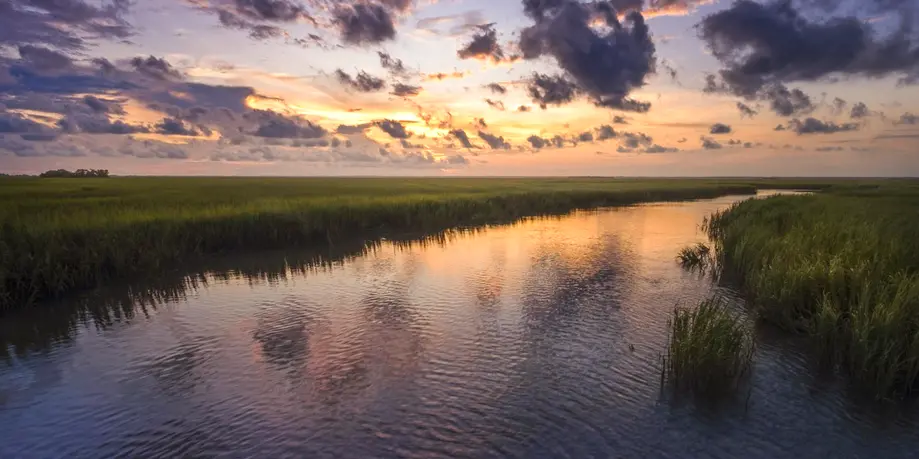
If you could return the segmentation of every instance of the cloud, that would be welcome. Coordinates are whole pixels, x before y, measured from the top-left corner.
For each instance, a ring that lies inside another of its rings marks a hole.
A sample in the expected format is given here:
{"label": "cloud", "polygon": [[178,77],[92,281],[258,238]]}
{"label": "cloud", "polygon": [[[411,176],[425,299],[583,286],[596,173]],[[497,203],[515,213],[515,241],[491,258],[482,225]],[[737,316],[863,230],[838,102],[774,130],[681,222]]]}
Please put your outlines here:
{"label": "cloud", "polygon": [[390,11],[381,4],[371,3],[357,3],[352,5],[339,5],[336,9],[334,15],[334,22],[338,29],[341,40],[345,43],[355,45],[367,45],[378,44],[395,38],[396,34],[394,20]]}
{"label": "cloud", "polygon": [[470,163],[464,156],[457,154],[453,155],[450,155],[445,158],[446,162],[451,165],[466,165]]}
{"label": "cloud", "polygon": [[712,138],[703,136],[700,139],[702,143],[702,147],[709,150],[716,149],[720,149],[723,147],[721,143],[718,142]]}
{"label": "cloud", "polygon": [[474,59],[498,63],[506,61],[513,61],[517,59],[515,56],[507,57],[497,39],[497,34],[493,23],[478,26],[478,30],[473,35],[469,42],[457,51],[457,56],[461,59]]}
{"label": "cloud", "polygon": [[616,115],[618,116],[616,116],[613,117],[613,123],[616,124],[628,124],[628,123],[625,117]]}
{"label": "cloud", "polygon": [[594,138],[593,133],[589,131],[586,131],[581,133],[577,136],[577,140],[580,142],[593,142]]}
{"label": "cloud", "polygon": [[199,132],[193,128],[189,127],[181,120],[174,118],[165,118],[154,126],[154,132],[165,135],[194,136],[198,136]]}
{"label": "cloud", "polygon": [[367,129],[369,128],[374,124],[370,123],[364,123],[366,124],[354,125],[339,125],[335,132],[346,135],[363,133]]}
{"label": "cloud", "polygon": [[908,113],[903,113],[899,119],[895,124],[904,125],[914,125],[919,124],[919,116],[912,113],[906,112]]}
{"label": "cloud", "polygon": [[[785,83],[826,79],[832,75],[875,77],[898,75],[905,79],[919,75],[919,51],[913,41],[915,36],[911,31],[908,8],[905,1],[867,0],[858,2],[862,10],[871,10],[899,16],[904,26],[885,37],[879,37],[870,23],[855,16],[835,17],[821,14],[825,19],[819,22],[805,18],[791,1],[774,0],[763,3],[750,0],[737,0],[730,7],[705,17],[699,25],[700,36],[724,68],[719,72],[727,86],[736,94],[752,96],[764,88]],[[804,1],[806,7],[820,6],[832,13],[847,2]]]}
{"label": "cloud", "polygon": [[360,71],[355,78],[341,69],[337,69],[334,73],[337,80],[343,85],[359,92],[367,93],[380,91],[385,88],[386,84],[382,79],[371,75],[364,71]]}
{"label": "cloud", "polygon": [[309,121],[296,117],[288,117],[279,113],[267,110],[254,110],[245,114],[244,118],[255,123],[255,127],[251,134],[258,137],[271,138],[289,138],[294,139],[299,138],[306,139],[322,137],[327,133],[322,127]]}
{"label": "cloud", "polygon": [[710,134],[727,134],[732,132],[732,128],[728,125],[721,123],[717,123],[712,125],[710,129]]}
{"label": "cloud", "polygon": [[852,106],[850,113],[850,117],[853,119],[859,119],[864,118],[870,115],[870,111],[865,103],[859,102]]}
{"label": "cloud", "polygon": [[526,105],[521,105],[517,107],[517,112],[530,112],[532,108]]}
{"label": "cloud", "polygon": [[527,85],[527,90],[532,100],[544,109],[549,105],[562,105],[571,102],[576,96],[578,92],[577,85],[569,81],[564,76],[551,76],[534,72]]}
{"label": "cloud", "polygon": [[390,55],[382,51],[378,51],[378,56],[380,60],[380,65],[385,69],[393,76],[403,78],[408,76],[410,72],[407,69],[401,59],[394,58]]}
{"label": "cloud", "polygon": [[505,94],[507,91],[506,87],[498,83],[490,83],[485,87],[488,89],[493,93],[496,94]]}
{"label": "cloud", "polygon": [[45,73],[69,69],[73,66],[73,61],[69,56],[42,46],[38,46],[26,44],[18,46],[18,52],[23,63],[27,65],[31,68],[41,73]]}
{"label": "cloud", "polygon": [[393,138],[400,139],[405,139],[411,137],[411,133],[406,130],[404,124],[398,121],[392,120],[382,120],[377,122],[374,124]]}
{"label": "cloud", "polygon": [[759,113],[749,106],[741,102],[737,102],[737,107],[741,114],[741,118],[746,117],[753,118]]}
{"label": "cloud", "polygon": [[441,72],[426,74],[422,76],[422,81],[441,81],[449,79],[460,79],[464,78],[470,74],[468,72],[458,71],[451,72]]}
{"label": "cloud", "polygon": [[638,133],[624,132],[619,135],[621,145],[627,148],[634,149],[640,146],[650,146],[653,142],[653,138],[646,134],[642,133]]}
{"label": "cloud", "polygon": [[532,135],[527,138],[527,140],[534,149],[541,149],[549,145],[550,141],[535,135]]}
{"label": "cloud", "polygon": [[859,125],[854,123],[848,123],[838,124],[827,121],[823,121],[810,117],[802,121],[798,119],[794,119],[789,122],[789,128],[794,131],[799,135],[810,134],[830,134],[840,132],[853,131],[859,129]]}
{"label": "cloud", "polygon": [[488,144],[490,148],[495,149],[508,149],[512,146],[502,137],[498,136],[479,130],[477,135]]}
{"label": "cloud", "polygon": [[471,142],[468,136],[464,130],[460,129],[450,130],[450,134],[458,140],[464,148],[468,149],[472,149],[476,148]]}
{"label": "cloud", "polygon": [[91,95],[85,95],[83,101],[94,113],[117,114],[124,114],[125,112],[122,106],[118,103]]}
{"label": "cloud", "polygon": [[[524,11],[536,23],[521,32],[519,45],[525,59],[533,59],[546,55],[553,58],[571,82],[599,106],[636,111],[648,111],[650,104],[629,99],[628,95],[635,89],[644,86],[646,76],[655,72],[655,47],[643,16],[639,12],[633,11],[627,14],[624,22],[620,23],[614,11],[610,10],[611,5],[604,2],[585,4],[571,0],[524,0]],[[608,27],[602,31],[591,26],[592,22],[597,16],[602,17]],[[558,99],[562,104],[566,99]]]}
{"label": "cloud", "polygon": [[134,35],[134,29],[125,18],[131,3],[124,0],[115,0],[104,5],[100,5],[82,0],[52,1],[46,0],[2,0],[0,4],[0,47],[5,46],[16,47],[26,45],[39,45],[71,51],[85,49],[88,41],[96,39],[123,40]]}
{"label": "cloud", "polygon": [[393,83],[393,89],[391,94],[400,97],[410,97],[419,95],[423,87],[419,86],[410,85],[402,83]]}
{"label": "cloud", "polygon": [[[431,34],[452,38],[457,38],[468,33],[479,29],[479,27],[486,24],[486,21],[483,14],[480,10],[472,10],[459,14],[430,17],[419,19],[416,24],[416,29]],[[448,27],[447,30],[440,30],[442,25]]]}
{"label": "cloud", "polygon": [[151,55],[145,58],[141,57],[136,57],[130,60],[130,65],[138,72],[151,78],[158,80],[182,79],[183,75],[168,62],[169,61]]}
{"label": "cloud", "polygon": [[617,137],[617,134],[611,125],[602,125],[597,128],[597,134],[596,138],[598,141],[602,141]]}
{"label": "cloud", "polygon": [[679,150],[678,148],[666,147],[661,146],[657,144],[654,144],[643,150],[643,152],[652,154],[659,153],[669,153],[678,152]]}
{"label": "cloud", "polygon": [[498,101],[487,98],[483,100],[491,107],[500,111],[505,111],[505,107],[503,102],[502,101]]}
{"label": "cloud", "polygon": [[0,133],[43,133],[49,130],[45,126],[29,119],[18,113],[4,111],[0,111]]}

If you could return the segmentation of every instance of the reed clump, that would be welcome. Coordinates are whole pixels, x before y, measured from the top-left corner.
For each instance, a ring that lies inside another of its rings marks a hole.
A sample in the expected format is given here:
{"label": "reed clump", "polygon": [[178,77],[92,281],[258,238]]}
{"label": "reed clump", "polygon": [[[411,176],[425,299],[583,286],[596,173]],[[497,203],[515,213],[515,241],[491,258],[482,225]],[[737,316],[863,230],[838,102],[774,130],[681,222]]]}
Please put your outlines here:
{"label": "reed clump", "polygon": [[680,250],[676,258],[679,264],[685,269],[692,271],[706,272],[714,268],[716,259],[710,247],[704,243],[700,242],[694,245],[685,247]]}
{"label": "reed clump", "polygon": [[723,298],[717,296],[700,302],[696,308],[676,307],[669,321],[669,338],[667,352],[663,359],[664,363],[662,380],[675,390],[708,397],[727,395],[735,391],[751,368],[754,349],[753,333],[741,315],[734,312]]}
{"label": "reed clump", "polygon": [[919,240],[916,236],[919,225],[919,186],[914,184],[888,187],[841,189],[808,196],[786,196],[742,202],[709,218],[707,229],[722,269],[741,284],[762,318],[783,328],[811,336],[819,356],[823,362],[848,374],[853,384],[880,399],[905,397],[915,390],[919,381]]}

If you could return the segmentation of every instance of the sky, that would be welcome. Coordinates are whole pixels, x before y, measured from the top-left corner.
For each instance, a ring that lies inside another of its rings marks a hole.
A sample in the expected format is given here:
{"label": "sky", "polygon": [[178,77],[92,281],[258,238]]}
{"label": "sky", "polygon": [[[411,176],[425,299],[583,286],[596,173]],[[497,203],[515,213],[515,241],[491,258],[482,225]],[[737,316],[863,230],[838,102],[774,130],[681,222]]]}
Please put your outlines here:
{"label": "sky", "polygon": [[51,169],[103,168],[120,175],[465,176],[919,176],[919,0],[0,0],[0,174],[32,174]]}

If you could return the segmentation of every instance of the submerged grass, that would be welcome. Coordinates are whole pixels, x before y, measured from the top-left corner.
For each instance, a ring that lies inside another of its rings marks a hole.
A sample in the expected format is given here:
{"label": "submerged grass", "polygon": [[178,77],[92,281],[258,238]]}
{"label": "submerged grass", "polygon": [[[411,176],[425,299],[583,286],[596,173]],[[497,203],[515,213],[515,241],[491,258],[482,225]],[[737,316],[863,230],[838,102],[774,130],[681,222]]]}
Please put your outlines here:
{"label": "submerged grass", "polygon": [[[324,178],[136,178],[92,179],[0,179],[0,310],[28,305],[81,288],[93,287],[117,278],[161,271],[199,255],[251,249],[265,249],[326,244],[357,236],[371,236],[396,232],[430,232],[452,227],[506,222],[526,216],[567,212],[574,209],[631,204],[641,202],[705,198],[755,192],[756,184],[724,180],[537,179],[417,179],[395,178],[334,179]],[[799,182],[768,182],[766,186],[797,187]]]}
{"label": "submerged grass", "polygon": [[724,273],[737,280],[752,300],[762,318],[783,328],[810,335],[822,361],[848,374],[855,385],[879,398],[900,398],[913,392],[919,382],[919,203],[919,182],[908,182],[890,186],[842,188],[811,196],[786,196],[746,201],[711,217],[707,228]]}
{"label": "submerged grass", "polygon": [[736,389],[751,368],[754,346],[753,334],[741,315],[732,311],[726,301],[720,297],[714,297],[703,301],[695,308],[676,307],[669,321],[669,339],[667,353],[664,357],[663,378],[673,389],[707,397],[727,395]]}

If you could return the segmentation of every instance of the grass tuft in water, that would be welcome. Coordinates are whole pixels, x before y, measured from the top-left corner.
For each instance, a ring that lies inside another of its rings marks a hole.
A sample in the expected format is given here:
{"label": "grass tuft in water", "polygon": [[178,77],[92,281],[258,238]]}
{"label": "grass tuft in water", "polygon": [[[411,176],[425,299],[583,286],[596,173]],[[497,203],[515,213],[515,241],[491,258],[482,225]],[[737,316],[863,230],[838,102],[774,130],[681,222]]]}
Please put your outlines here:
{"label": "grass tuft in water", "polygon": [[676,307],[668,323],[670,336],[661,380],[677,392],[686,392],[706,397],[727,395],[736,390],[751,367],[754,348],[753,332],[740,315],[731,310],[724,299],[717,296],[703,301],[695,308]]}
{"label": "grass tuft in water", "polygon": [[682,248],[676,258],[680,265],[686,270],[704,272],[714,267],[715,263],[714,255],[710,247],[704,243],[700,242],[695,245]]}

